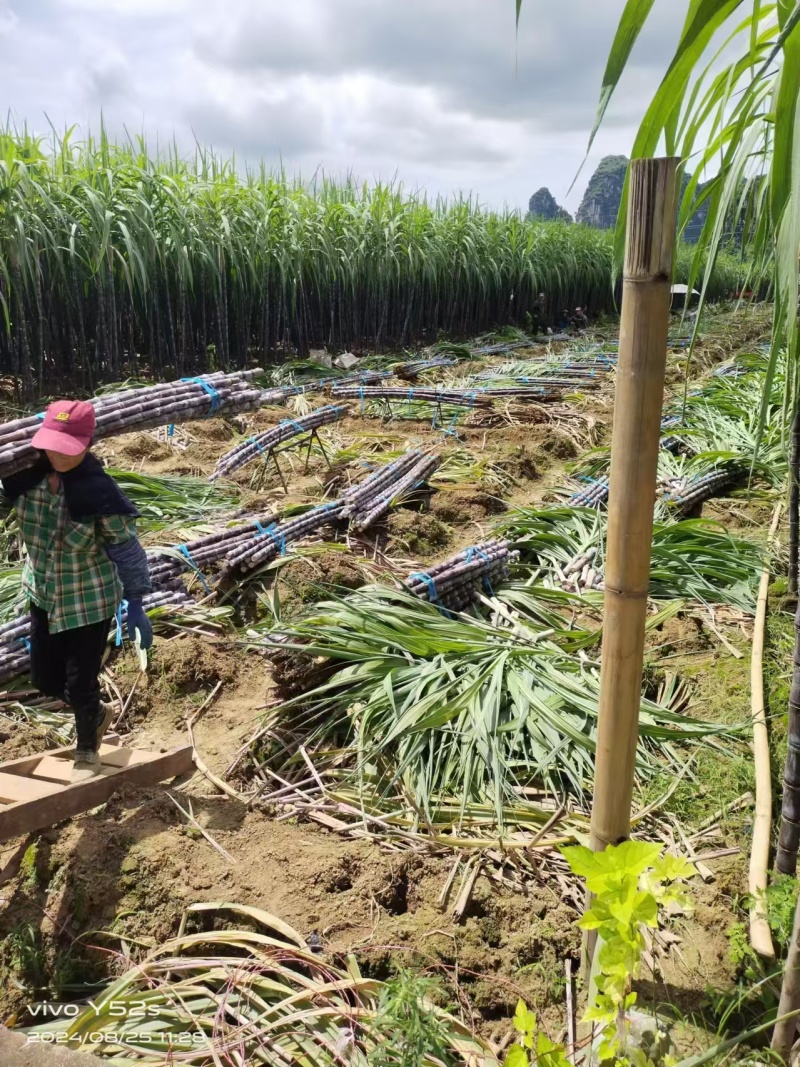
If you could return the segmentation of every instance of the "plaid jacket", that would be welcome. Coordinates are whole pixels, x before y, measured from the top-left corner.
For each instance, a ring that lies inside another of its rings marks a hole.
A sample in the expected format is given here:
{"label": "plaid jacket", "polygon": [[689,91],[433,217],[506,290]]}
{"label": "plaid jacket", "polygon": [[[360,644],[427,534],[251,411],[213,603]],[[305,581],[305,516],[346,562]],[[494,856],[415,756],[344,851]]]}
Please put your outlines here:
{"label": "plaid jacket", "polygon": [[19,521],[20,535],[27,552],[22,579],[23,590],[34,604],[48,613],[49,632],[54,633],[112,619],[122,598],[122,586],[115,566],[103,551],[104,545],[123,543],[136,536],[135,519],[125,516],[104,516],[87,523],[74,522],[69,516],[62,487],[52,492],[49,478],[45,478],[41,483],[17,499],[14,506]]}

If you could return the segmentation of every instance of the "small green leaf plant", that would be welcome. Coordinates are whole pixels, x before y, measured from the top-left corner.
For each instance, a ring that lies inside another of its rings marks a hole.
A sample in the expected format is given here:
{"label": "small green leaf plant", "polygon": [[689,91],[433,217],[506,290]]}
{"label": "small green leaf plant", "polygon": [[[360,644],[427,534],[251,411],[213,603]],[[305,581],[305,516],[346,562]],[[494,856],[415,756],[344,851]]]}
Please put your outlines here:
{"label": "small green leaf plant", "polygon": [[527,1007],[524,1001],[519,1000],[513,1022],[518,1038],[517,1043],[511,1046],[505,1061],[505,1067],[531,1067],[532,1063],[539,1067],[570,1067],[570,1062],[566,1055],[563,1047],[552,1042],[537,1026],[536,1014]]}
{"label": "small green leaf plant", "polygon": [[[660,845],[637,841],[627,841],[617,846],[608,846],[604,852],[594,852],[583,846],[564,848],[562,852],[573,873],[585,879],[587,888],[594,899],[578,923],[583,930],[596,931],[598,939],[593,968],[594,992],[583,1019],[599,1031],[599,1042],[595,1054],[597,1061],[624,1067],[652,1067],[653,1062],[642,1048],[635,1047],[630,1040],[630,1010],[636,1002],[636,993],[631,991],[631,981],[638,976],[645,947],[644,929],[658,927],[659,909],[673,904],[688,912],[692,906],[684,882],[695,874],[695,867],[684,858],[660,854]],[[536,1016],[521,1001],[513,1022],[520,1038],[507,1055],[506,1067],[562,1067],[567,1061],[563,1048],[556,1046],[536,1029]],[[669,1057],[663,1057],[660,1062],[669,1067]]]}

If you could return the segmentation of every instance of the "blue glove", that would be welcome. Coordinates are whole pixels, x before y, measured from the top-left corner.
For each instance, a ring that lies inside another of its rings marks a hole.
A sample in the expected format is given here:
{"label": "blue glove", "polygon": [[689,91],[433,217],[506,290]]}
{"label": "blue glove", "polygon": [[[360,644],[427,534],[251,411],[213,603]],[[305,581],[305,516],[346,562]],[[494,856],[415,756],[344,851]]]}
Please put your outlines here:
{"label": "blue glove", "polygon": [[128,634],[131,641],[135,641],[137,628],[140,634],[142,649],[146,651],[152,647],[153,641],[153,632],[152,625],[143,608],[142,598],[128,599],[128,614],[127,618]]}

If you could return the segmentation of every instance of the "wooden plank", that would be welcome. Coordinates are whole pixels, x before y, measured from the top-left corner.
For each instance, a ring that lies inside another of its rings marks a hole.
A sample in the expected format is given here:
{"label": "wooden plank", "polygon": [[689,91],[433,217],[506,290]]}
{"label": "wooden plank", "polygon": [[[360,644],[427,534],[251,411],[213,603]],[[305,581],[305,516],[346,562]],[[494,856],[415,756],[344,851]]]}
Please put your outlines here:
{"label": "wooden plank", "polygon": [[[74,752],[74,745],[53,749],[22,757],[0,764],[0,772],[25,775],[40,762],[43,756],[67,756],[71,759]],[[115,734],[105,736],[103,744],[111,746],[119,745],[120,737]]]}
{"label": "wooden plank", "polygon": [[[112,747],[104,744],[100,748],[99,753],[102,767],[101,773],[106,774],[122,768],[149,762],[158,757],[159,753],[142,750]],[[71,755],[67,758],[48,755],[44,755],[36,767],[27,773],[30,778],[62,783],[70,783],[73,764]],[[9,775],[9,778],[21,777]]]}
{"label": "wooden plank", "polygon": [[0,801],[5,804],[37,799],[60,791],[58,785],[33,780],[17,775],[13,775],[0,772]]}
{"label": "wooden plank", "polygon": [[162,781],[184,774],[193,769],[192,746],[183,746],[166,753],[157,755],[145,762],[117,769],[110,769],[85,782],[63,786],[53,795],[30,801],[17,803],[0,811],[0,841],[4,841],[54,825],[66,819],[91,809],[105,802],[123,782],[143,786],[155,785]]}

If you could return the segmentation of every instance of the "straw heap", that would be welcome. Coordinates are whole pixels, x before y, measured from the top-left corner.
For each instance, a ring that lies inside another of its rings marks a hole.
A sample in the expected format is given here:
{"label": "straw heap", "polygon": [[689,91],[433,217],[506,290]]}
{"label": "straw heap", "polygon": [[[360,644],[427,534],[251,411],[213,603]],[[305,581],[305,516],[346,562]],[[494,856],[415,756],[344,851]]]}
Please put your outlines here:
{"label": "straw heap", "polygon": [[[16,676],[27,673],[30,667],[29,641],[30,637],[30,616],[25,614],[0,627],[0,680],[4,681]],[[187,606],[195,603],[183,590],[160,590],[143,597],[143,604],[145,611],[168,606]],[[123,632],[127,622],[127,610],[123,609],[121,619]],[[117,627],[115,622],[111,632]]]}
{"label": "straw heap", "polygon": [[509,541],[492,539],[466,549],[447,560],[430,568],[425,572],[411,574],[406,581],[409,590],[417,596],[450,611],[462,611],[476,600],[481,586],[492,596],[494,587],[509,577],[510,567],[519,557],[519,553],[509,551]]}
{"label": "straw heap", "polygon": [[338,421],[349,411],[345,406],[327,406],[297,419],[284,419],[276,426],[252,436],[241,442],[218,460],[215,472],[208,478],[212,482],[237,470],[261,456],[266,456],[273,449],[294,437],[309,433],[325,425]]}
{"label": "straw heap", "polygon": [[[229,374],[217,373],[197,378],[127,390],[94,398],[90,401],[95,409],[97,421],[96,438],[102,438],[215,415],[227,416],[258,408],[263,402],[263,391],[250,383],[263,372],[259,369]],[[42,423],[38,416],[30,416],[0,425],[0,478],[32,466],[38,455],[29,443]]]}

